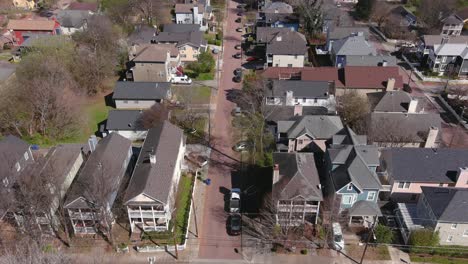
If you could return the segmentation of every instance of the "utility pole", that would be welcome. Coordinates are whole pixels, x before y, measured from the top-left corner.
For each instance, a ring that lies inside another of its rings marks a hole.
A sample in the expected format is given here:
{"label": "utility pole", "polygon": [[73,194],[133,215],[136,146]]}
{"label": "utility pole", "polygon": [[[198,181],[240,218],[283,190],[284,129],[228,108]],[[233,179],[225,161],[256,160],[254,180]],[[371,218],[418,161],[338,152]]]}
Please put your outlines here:
{"label": "utility pole", "polygon": [[377,214],[374,218],[374,219],[373,223],[371,227],[367,238],[365,247],[360,261],[360,264],[362,264],[365,256],[365,254],[367,250],[370,239],[370,238],[373,234],[373,230],[377,219]]}
{"label": "utility pole", "polygon": [[414,67],[410,67],[411,69],[408,81],[407,85],[409,86],[411,81],[413,80],[411,79],[414,71],[413,68]]}

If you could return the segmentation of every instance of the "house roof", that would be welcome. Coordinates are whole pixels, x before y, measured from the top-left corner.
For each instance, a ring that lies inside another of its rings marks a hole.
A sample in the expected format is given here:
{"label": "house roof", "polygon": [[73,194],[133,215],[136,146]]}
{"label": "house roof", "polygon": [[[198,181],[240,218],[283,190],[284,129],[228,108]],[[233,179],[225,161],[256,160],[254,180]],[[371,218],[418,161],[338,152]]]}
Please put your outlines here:
{"label": "house roof", "polygon": [[294,14],[282,13],[265,13],[265,22],[268,23],[274,23],[278,22],[287,23],[299,23],[299,19],[298,15]]}
{"label": "house roof", "polygon": [[433,46],[437,44],[441,44],[444,39],[448,42],[445,43],[452,44],[463,44],[468,45],[468,36],[463,35],[457,36],[451,36],[447,37],[440,35],[424,35],[423,38],[423,42],[424,42],[426,46]]}
{"label": "house roof", "polygon": [[[73,208],[87,206],[82,202],[74,203],[75,200],[81,197],[85,198],[89,202],[97,202],[102,198],[112,207],[114,201],[121,182],[127,168],[128,154],[131,149],[131,141],[116,133],[111,133],[98,142],[96,148],[90,155],[81,171],[72,184],[67,196],[65,204],[67,208]],[[102,197],[96,197],[102,195]]]}
{"label": "house roof", "polygon": [[186,44],[190,44],[198,48],[199,47],[205,45],[206,45],[206,40],[204,40],[203,36],[203,32],[199,31],[181,32],[166,32],[166,31],[160,33],[153,38],[154,43],[177,43],[177,46],[181,46]]}
{"label": "house roof", "polygon": [[143,125],[141,118],[144,111],[138,110],[110,110],[109,112],[106,126],[107,130],[118,130],[141,131],[146,130]]}
{"label": "house roof", "polygon": [[[172,189],[178,186],[172,186],[174,182],[174,177],[177,177],[175,172],[177,163],[180,156],[179,147],[183,141],[183,130],[165,120],[164,122],[149,130],[146,138],[144,142],[128,187],[126,192],[125,203],[127,203],[138,195],[143,194],[148,196],[162,203],[167,204],[169,200],[169,195]],[[156,163],[151,165],[150,158],[152,151],[156,158]]]}
{"label": "house roof", "polygon": [[441,20],[442,23],[447,24],[463,24],[464,22],[462,18],[461,18],[456,14],[452,14]]}
{"label": "house roof", "polygon": [[52,20],[20,20],[10,19],[6,29],[15,30],[26,31],[30,30],[35,31],[52,31],[54,30],[56,25],[56,21]]}
{"label": "house roof", "polygon": [[90,15],[87,11],[77,10],[59,10],[57,16],[57,20],[59,21],[60,25],[64,27],[75,28],[81,28],[85,23],[87,19],[89,19]]}
{"label": "house roof", "polygon": [[55,38],[56,38],[60,37],[56,35],[42,34],[36,34],[33,33],[29,34],[23,34],[24,41],[21,43],[21,47],[32,47],[36,44],[40,43],[45,44],[48,42],[46,41],[50,41]]}
{"label": "house roof", "polygon": [[362,32],[364,39],[368,40],[369,34],[369,28],[367,27],[335,27],[330,31],[329,32],[327,38],[329,40],[337,40],[345,38],[349,36],[354,36],[358,35],[359,32]]}
{"label": "house roof", "polygon": [[143,44],[136,46],[136,51],[133,55],[134,55],[133,61],[138,62],[166,62],[167,58],[167,52],[169,52],[171,57],[177,57],[179,53],[177,48],[172,44]]}
{"label": "house roof", "polygon": [[[196,5],[194,4],[176,4],[175,7],[175,13],[187,13],[191,14],[193,11],[193,7]],[[204,9],[204,5],[202,4],[198,4],[198,12],[199,14],[203,14]]]}
{"label": "house roof", "polygon": [[353,55],[376,55],[377,53],[375,48],[368,42],[366,40],[363,36],[349,36],[339,40],[334,41],[332,47],[332,52],[336,55],[348,55],[346,56]]}
{"label": "house roof", "polygon": [[367,95],[369,103],[370,103],[371,111],[376,112],[408,112],[409,103],[411,102],[412,98],[409,93],[401,90],[393,90],[395,91],[382,92],[368,93]]}
{"label": "house roof", "polygon": [[287,91],[292,91],[294,97],[319,98],[329,98],[329,91],[333,83],[325,81],[313,81],[291,80],[273,80],[272,89],[266,89],[266,96],[285,97]]}
{"label": "house roof", "polygon": [[427,135],[431,128],[437,128],[440,132],[442,119],[438,113],[395,113],[375,112],[370,114],[370,133],[372,136],[372,141],[377,142],[415,142],[422,143],[426,141]]}
{"label": "house roof", "polygon": [[71,2],[67,9],[72,10],[85,10],[93,12],[97,12],[98,10],[98,5],[97,3],[89,2]]}
{"label": "house roof", "polygon": [[[294,117],[294,110],[295,106],[286,106],[270,105],[266,105],[265,108],[265,112],[268,113],[267,120],[267,121],[271,122],[275,122],[275,123],[282,120],[287,120],[293,117]],[[328,112],[327,108],[323,107],[309,106],[302,106],[302,114],[305,115],[324,115],[328,113]]]}
{"label": "house roof", "polygon": [[382,216],[381,210],[380,209],[377,204],[377,203],[369,201],[364,200],[360,200],[360,201],[355,202],[349,211],[349,215],[352,216]]}
{"label": "house roof", "polygon": [[398,181],[421,182],[448,183],[453,183],[457,174],[458,169],[464,167],[468,167],[468,149],[456,149],[440,148],[436,149],[428,148],[390,148],[381,151],[381,166],[388,171],[389,176]]}
{"label": "house roof", "polygon": [[3,177],[17,171],[14,168],[14,164],[18,161],[22,159],[25,152],[29,151],[29,144],[17,137],[12,135],[8,135],[1,140],[0,141],[0,175]]}
{"label": "house roof", "polygon": [[322,201],[323,199],[318,172],[316,167],[313,153],[273,153],[273,162],[279,166],[279,181],[273,184],[273,195],[276,200],[289,200],[294,198],[300,196],[307,200]]}
{"label": "house roof", "polygon": [[439,187],[421,187],[423,193],[426,200],[428,204],[438,221],[461,223],[468,223],[468,189],[463,188]]}
{"label": "house roof", "polygon": [[395,78],[395,85],[394,89],[403,89],[403,81],[402,77],[399,73],[399,67],[391,67],[363,66],[344,66],[345,86],[347,88],[386,88],[386,83],[389,78]]}
{"label": "house roof", "polygon": [[328,139],[338,132],[343,129],[343,125],[339,116],[317,115],[309,115],[303,116],[296,117],[286,121],[278,121],[278,133],[287,133],[288,138],[296,138],[304,134],[306,134],[316,139]]}
{"label": "house roof", "polygon": [[445,44],[434,44],[434,53],[439,56],[461,56],[463,59],[468,58],[468,47],[465,42],[464,44],[456,43],[447,43]]}
{"label": "house roof", "polygon": [[171,88],[171,84],[168,82],[138,82],[118,81],[114,87],[113,98],[114,100],[123,99],[132,99],[147,100],[166,99]]}
{"label": "house roof", "polygon": [[386,63],[386,66],[397,66],[397,61],[396,57],[388,55],[355,55],[357,56],[352,55],[348,55],[347,57],[346,55],[346,65],[351,66],[383,66],[384,63]]}
{"label": "house roof", "polygon": [[163,27],[163,32],[176,33],[183,33],[196,31],[200,31],[200,25],[198,24],[164,24]]}
{"label": "house roof", "polygon": [[146,25],[140,25],[136,26],[134,31],[130,34],[128,38],[128,42],[130,45],[135,44],[149,44],[156,34],[156,28]]}
{"label": "house roof", "polygon": [[293,9],[292,6],[286,3],[277,1],[279,2],[271,2],[266,5],[265,6],[262,11],[265,13],[293,13]]}
{"label": "house roof", "polygon": [[258,27],[257,26],[256,38],[257,42],[263,43],[267,44],[266,50],[267,54],[280,55],[305,55],[307,51],[307,42],[304,35],[300,33],[287,28]]}

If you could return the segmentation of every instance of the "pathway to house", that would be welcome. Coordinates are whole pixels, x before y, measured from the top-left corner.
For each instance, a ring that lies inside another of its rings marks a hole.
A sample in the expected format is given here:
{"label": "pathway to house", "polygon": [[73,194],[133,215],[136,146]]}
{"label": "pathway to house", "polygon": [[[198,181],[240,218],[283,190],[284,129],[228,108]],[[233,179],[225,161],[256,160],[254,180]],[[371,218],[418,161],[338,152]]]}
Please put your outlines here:
{"label": "pathway to house", "polygon": [[243,257],[237,252],[240,246],[240,237],[228,236],[226,229],[228,215],[225,210],[225,198],[229,195],[229,191],[232,186],[232,174],[238,164],[238,155],[232,151],[233,143],[231,137],[232,128],[231,125],[231,112],[235,105],[226,99],[226,90],[234,88],[240,89],[240,85],[232,82],[232,71],[240,66],[240,60],[231,57],[235,52],[234,46],[240,43],[242,34],[235,31],[236,7],[236,2],[229,1],[225,19],[226,23],[224,38],[223,63],[220,81],[218,90],[212,92],[217,92],[216,101],[216,110],[212,116],[213,120],[211,130],[211,145],[218,151],[211,151],[211,158],[212,161],[208,172],[208,176],[211,180],[211,184],[205,188],[205,199],[200,231],[199,250],[198,259],[240,259]]}

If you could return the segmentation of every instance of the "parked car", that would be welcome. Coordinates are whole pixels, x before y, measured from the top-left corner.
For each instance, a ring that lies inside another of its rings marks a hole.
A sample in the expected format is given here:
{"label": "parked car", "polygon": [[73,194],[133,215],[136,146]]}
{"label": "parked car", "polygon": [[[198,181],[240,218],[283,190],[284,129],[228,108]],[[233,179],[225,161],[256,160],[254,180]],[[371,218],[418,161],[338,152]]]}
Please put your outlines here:
{"label": "parked car", "polygon": [[239,235],[241,232],[241,215],[239,214],[233,214],[228,217],[228,234],[233,236],[235,235]]}
{"label": "parked car", "polygon": [[236,75],[233,77],[233,81],[237,83],[240,83],[242,80],[242,76]]}
{"label": "parked car", "polygon": [[242,46],[240,45],[242,44],[238,44],[237,46],[236,44],[234,48],[237,50],[240,50]]}
{"label": "parked car", "polygon": [[237,23],[241,23],[242,19],[239,17],[237,18],[236,18],[235,22]]}
{"label": "parked car", "polygon": [[192,82],[192,81],[188,76],[184,75],[182,76],[175,76],[171,79],[171,83],[176,84],[191,84]]}
{"label": "parked car", "polygon": [[250,62],[251,61],[256,61],[260,59],[256,57],[249,57],[245,60]]}
{"label": "parked car", "polygon": [[239,188],[234,188],[231,190],[230,197],[230,202],[229,206],[230,210],[230,213],[240,213],[240,198],[241,200],[240,193],[241,193]]}
{"label": "parked car", "polygon": [[239,52],[235,54],[234,53],[233,57],[239,59],[241,58],[241,53]]}
{"label": "parked car", "polygon": [[243,32],[243,28],[240,27],[235,30],[238,32]]}
{"label": "parked car", "polygon": [[249,142],[245,141],[241,141],[239,142],[234,146],[234,150],[239,152],[243,151],[246,151],[250,146]]}
{"label": "parked car", "polygon": [[213,48],[212,51],[213,54],[218,54],[219,53],[219,49],[217,48]]}
{"label": "parked car", "polygon": [[240,107],[235,107],[232,111],[232,115],[236,116],[240,116],[242,113],[242,111]]}
{"label": "parked car", "polygon": [[243,16],[243,14],[244,13],[241,12],[237,13],[237,16]]}
{"label": "parked car", "polygon": [[238,76],[242,76],[242,68],[236,68],[233,73],[234,73],[234,75]]}
{"label": "parked car", "polygon": [[340,251],[344,249],[344,241],[341,227],[339,223],[335,222],[332,224],[333,232],[333,246],[336,250]]}

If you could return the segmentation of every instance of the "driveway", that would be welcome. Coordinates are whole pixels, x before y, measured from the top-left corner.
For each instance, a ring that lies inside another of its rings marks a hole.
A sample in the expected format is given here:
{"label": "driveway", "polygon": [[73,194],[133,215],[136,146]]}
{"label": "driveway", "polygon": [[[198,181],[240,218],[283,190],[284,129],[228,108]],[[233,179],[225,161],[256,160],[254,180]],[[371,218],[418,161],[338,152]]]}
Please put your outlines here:
{"label": "driveway", "polygon": [[242,60],[232,58],[232,55],[237,52],[233,47],[241,42],[241,33],[236,32],[235,29],[238,25],[233,21],[237,18],[236,2],[229,1],[226,19],[226,27],[224,33],[224,42],[223,63],[219,87],[216,98],[217,107],[212,117],[211,142],[212,148],[210,166],[207,177],[211,179],[211,184],[206,188],[205,201],[200,237],[199,254],[199,259],[241,259],[240,250],[240,236],[234,237],[227,234],[226,228],[227,214],[224,209],[225,204],[224,200],[229,191],[232,187],[232,179],[231,175],[238,164],[238,157],[232,150],[233,143],[231,137],[231,112],[235,105],[226,99],[226,91],[233,88],[239,89],[241,85],[232,82],[234,68],[239,68]]}

